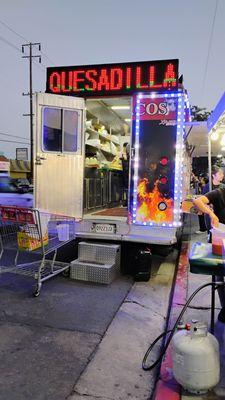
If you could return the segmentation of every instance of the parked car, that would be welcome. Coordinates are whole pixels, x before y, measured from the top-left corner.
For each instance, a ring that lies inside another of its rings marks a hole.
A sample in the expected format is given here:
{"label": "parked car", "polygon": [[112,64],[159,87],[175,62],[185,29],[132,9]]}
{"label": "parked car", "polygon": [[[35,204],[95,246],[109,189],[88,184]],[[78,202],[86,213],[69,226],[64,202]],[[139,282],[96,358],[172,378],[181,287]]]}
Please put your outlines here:
{"label": "parked car", "polygon": [[28,193],[28,190],[22,186],[23,187],[19,187],[16,183],[15,180],[10,177],[6,175],[2,176],[0,174],[0,205],[16,206],[25,207],[32,207],[33,205],[33,195],[32,193]]}
{"label": "parked car", "polygon": [[18,188],[15,183],[15,182],[11,177],[7,176],[0,176],[0,193],[14,193],[18,192]]}
{"label": "parked car", "polygon": [[32,184],[29,185],[29,190],[27,191],[32,192],[34,191],[34,185]]}
{"label": "parked car", "polygon": [[19,192],[23,192],[24,193],[28,192],[30,187],[30,183],[29,183],[28,179],[24,178],[20,178],[18,179],[14,179],[14,183],[17,188]]}

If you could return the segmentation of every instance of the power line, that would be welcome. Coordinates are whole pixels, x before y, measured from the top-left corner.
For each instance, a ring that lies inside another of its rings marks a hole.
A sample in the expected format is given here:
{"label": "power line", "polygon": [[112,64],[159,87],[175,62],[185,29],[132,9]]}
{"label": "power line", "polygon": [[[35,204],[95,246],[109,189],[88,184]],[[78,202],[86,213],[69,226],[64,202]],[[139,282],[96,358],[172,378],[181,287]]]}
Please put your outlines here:
{"label": "power line", "polygon": [[4,37],[0,36],[0,40],[1,40],[7,44],[11,47],[20,52],[22,51],[16,46],[12,43],[5,39]]}
{"label": "power line", "polygon": [[0,23],[12,32],[22,39],[26,41],[28,40],[25,38],[17,32],[14,30],[8,25],[4,22],[0,20]]}
{"label": "power line", "polygon": [[214,14],[213,18],[211,31],[210,34],[209,42],[207,55],[205,67],[203,78],[202,91],[202,100],[204,95],[205,90],[205,86],[208,69],[208,66],[211,49],[212,44],[212,40],[213,36],[215,23],[217,11],[219,0],[216,0],[215,8],[214,10]]}
{"label": "power line", "polygon": [[7,133],[0,132],[0,135],[7,136],[15,137],[16,138],[25,139],[29,141],[29,139],[27,139],[24,137],[22,137],[20,136]]}
{"label": "power line", "polygon": [[[21,50],[16,46],[12,43],[0,35],[0,40],[1,40],[8,45],[21,53]],[[37,66],[43,70],[45,71],[45,68],[48,67],[44,64],[37,63],[34,59],[35,66]]]}
{"label": "power line", "polygon": [[[29,42],[28,39],[23,36],[13,29],[7,24],[1,20],[0,19],[0,23],[9,30],[16,35],[27,42]],[[42,50],[41,52],[45,58],[49,60],[54,66],[55,64],[55,62],[50,59]]]}
{"label": "power line", "polygon": [[45,58],[51,62],[51,64],[55,65],[55,62],[50,59],[42,50],[41,53]]}
{"label": "power line", "polygon": [[8,140],[4,140],[0,139],[0,142],[17,143],[19,143],[27,145],[30,143],[18,141]]}

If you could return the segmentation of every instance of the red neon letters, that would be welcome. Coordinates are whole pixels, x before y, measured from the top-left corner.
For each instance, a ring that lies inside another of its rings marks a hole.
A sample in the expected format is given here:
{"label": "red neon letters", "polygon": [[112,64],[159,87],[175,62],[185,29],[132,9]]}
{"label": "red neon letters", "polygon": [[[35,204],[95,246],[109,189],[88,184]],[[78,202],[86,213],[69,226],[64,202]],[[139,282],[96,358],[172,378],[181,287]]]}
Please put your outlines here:
{"label": "red neon letters", "polygon": [[66,68],[64,69],[50,69],[53,71],[49,74],[47,83],[48,87],[47,91],[55,93],[74,93],[85,92],[100,93],[113,92],[118,93],[122,91],[129,93],[129,90],[143,90],[176,87],[177,84],[175,66],[172,62],[168,62],[164,67],[163,73],[161,73],[160,78],[157,74],[157,65],[142,66],[141,63],[132,67],[124,65],[120,67],[109,66],[103,67],[83,67],[71,69]]}

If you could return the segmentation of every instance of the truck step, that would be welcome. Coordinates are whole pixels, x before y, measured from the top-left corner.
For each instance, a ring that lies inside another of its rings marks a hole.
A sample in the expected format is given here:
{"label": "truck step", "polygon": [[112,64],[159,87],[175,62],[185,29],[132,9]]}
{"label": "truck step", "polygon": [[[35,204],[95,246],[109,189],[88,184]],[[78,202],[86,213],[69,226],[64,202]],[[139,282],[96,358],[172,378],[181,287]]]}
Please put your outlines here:
{"label": "truck step", "polygon": [[107,244],[88,242],[80,242],[78,246],[78,259],[82,261],[89,262],[97,263],[110,264],[119,263],[120,265],[120,245],[112,244]]}
{"label": "truck step", "polygon": [[84,281],[100,283],[105,284],[110,284],[119,274],[119,267],[115,264],[98,264],[100,265],[90,263],[86,263],[81,261],[78,259],[71,262],[70,273],[70,278],[72,279]]}
{"label": "truck step", "polygon": [[78,246],[78,259],[71,262],[70,273],[70,278],[72,279],[105,284],[109,284],[119,275],[120,271],[120,245],[108,244],[103,244],[88,242],[80,242]]}

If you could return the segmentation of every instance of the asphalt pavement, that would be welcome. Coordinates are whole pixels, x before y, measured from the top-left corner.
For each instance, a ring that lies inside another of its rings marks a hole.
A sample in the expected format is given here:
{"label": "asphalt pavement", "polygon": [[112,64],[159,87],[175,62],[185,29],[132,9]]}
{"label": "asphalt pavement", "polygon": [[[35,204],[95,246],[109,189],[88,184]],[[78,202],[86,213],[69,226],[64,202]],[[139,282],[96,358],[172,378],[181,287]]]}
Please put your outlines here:
{"label": "asphalt pavement", "polygon": [[[151,341],[164,329],[171,287],[177,255],[176,250],[166,258],[153,256],[152,276],[149,282],[134,282],[130,276],[121,276],[109,285],[104,285],[75,281],[59,276],[43,284],[40,297],[36,298],[32,297],[32,286],[34,282],[31,278],[8,273],[1,273],[0,292],[0,400],[62,400],[69,399],[134,400],[132,399],[145,400],[149,398],[154,388],[156,375],[156,369],[152,374],[144,372],[141,367],[142,359]],[[155,355],[160,351],[157,347]]]}

